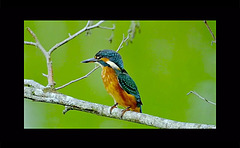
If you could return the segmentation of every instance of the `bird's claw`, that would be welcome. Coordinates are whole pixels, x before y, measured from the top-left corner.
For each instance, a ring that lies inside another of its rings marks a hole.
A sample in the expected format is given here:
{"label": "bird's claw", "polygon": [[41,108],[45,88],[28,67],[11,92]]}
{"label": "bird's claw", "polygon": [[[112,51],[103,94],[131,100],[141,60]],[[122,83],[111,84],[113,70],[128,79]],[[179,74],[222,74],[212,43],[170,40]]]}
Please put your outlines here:
{"label": "bird's claw", "polygon": [[110,114],[111,114],[113,109],[116,108],[117,108],[118,103],[114,104],[110,109]]}
{"label": "bird's claw", "polygon": [[130,107],[130,106],[126,108],[127,109],[122,110],[122,113],[120,118],[122,119],[122,118],[125,113],[125,112],[131,110],[129,109]]}

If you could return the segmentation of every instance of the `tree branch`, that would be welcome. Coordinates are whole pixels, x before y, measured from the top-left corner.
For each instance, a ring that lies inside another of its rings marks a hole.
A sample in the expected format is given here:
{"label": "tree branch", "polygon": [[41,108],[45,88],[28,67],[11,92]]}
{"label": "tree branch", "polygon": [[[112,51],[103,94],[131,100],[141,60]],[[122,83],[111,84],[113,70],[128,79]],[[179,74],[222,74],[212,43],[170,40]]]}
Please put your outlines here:
{"label": "tree branch", "polygon": [[103,27],[99,25],[105,21],[102,21],[104,20],[100,21],[94,25],[89,26],[90,22],[91,21],[88,21],[85,27],[76,33],[72,35],[71,35],[66,39],[59,43],[58,43],[50,49],[48,53],[51,54],[54,50],[63,45],[69,41],[73,39],[80,34],[88,30],[96,28],[108,29],[113,30],[115,29],[115,25],[114,24],[112,28],[104,27]]}
{"label": "tree branch", "polygon": [[188,93],[186,94],[189,95],[191,93],[192,93],[197,96],[201,99],[211,104],[215,105],[217,104],[213,102],[208,100],[205,98],[201,96],[197,93],[195,91],[191,91]]}
{"label": "tree branch", "polygon": [[[95,28],[99,28],[106,29],[114,30],[115,29],[115,25],[114,24],[112,28],[107,27],[103,27],[99,25],[104,22],[103,20],[98,22],[94,25],[89,25],[91,24],[90,22],[92,21],[88,21],[85,27],[76,33],[72,35],[69,34],[69,37],[61,42],[56,44],[55,46],[54,46],[47,52],[40,43],[37,37],[33,31],[28,27],[27,28],[28,32],[31,34],[34,39],[36,43],[31,42],[27,41],[24,41],[24,44],[28,45],[32,45],[37,47],[41,50],[45,57],[47,62],[48,75],[43,75],[46,76],[48,79],[48,84],[47,86],[53,90],[55,89],[55,83],[53,79],[53,71],[51,58],[51,54],[59,47],[63,45],[77,36],[85,31]],[[71,81],[71,83],[69,81],[69,84],[74,83]],[[58,89],[60,89],[59,87]]]}
{"label": "tree branch", "polygon": [[217,127],[214,125],[201,124],[193,123],[188,123],[175,121],[158,117],[142,113],[132,112],[134,111],[129,111],[125,113],[122,119],[120,117],[122,113],[120,108],[115,108],[112,112],[112,114],[109,113],[110,107],[110,106],[103,105],[95,103],[93,103],[81,100],[62,94],[55,92],[50,92],[46,90],[44,86],[32,80],[30,80],[24,79],[24,98],[39,102],[44,102],[53,104],[57,104],[65,106],[65,108],[63,111],[64,115],[67,111],[71,110],[75,110],[82,111],[98,115],[127,121],[143,124],[160,128],[174,128],[172,129],[181,128],[185,129],[192,128],[196,129],[207,128],[214,129]]}
{"label": "tree branch", "polygon": [[48,87],[52,88],[53,90],[55,83],[53,79],[53,72],[52,65],[51,56],[49,54],[43,47],[40,43],[37,37],[33,31],[28,27],[27,28],[28,32],[31,34],[34,39],[36,43],[25,41],[24,40],[24,44],[29,45],[33,45],[39,48],[45,57],[46,58],[48,73],[47,77],[48,79]]}

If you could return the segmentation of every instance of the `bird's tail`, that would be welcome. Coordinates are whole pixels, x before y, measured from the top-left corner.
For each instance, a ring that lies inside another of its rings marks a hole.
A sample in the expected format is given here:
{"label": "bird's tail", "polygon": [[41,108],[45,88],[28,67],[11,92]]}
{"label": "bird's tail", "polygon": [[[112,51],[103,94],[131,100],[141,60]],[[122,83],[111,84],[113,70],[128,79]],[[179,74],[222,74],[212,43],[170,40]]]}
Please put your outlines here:
{"label": "bird's tail", "polygon": [[140,113],[142,113],[142,108],[140,104]]}

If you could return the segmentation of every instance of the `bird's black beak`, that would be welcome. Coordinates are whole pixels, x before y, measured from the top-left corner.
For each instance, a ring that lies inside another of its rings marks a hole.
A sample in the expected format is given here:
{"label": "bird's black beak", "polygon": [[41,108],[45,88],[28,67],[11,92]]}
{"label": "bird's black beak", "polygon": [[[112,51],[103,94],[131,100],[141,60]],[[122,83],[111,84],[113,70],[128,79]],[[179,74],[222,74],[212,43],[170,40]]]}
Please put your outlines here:
{"label": "bird's black beak", "polygon": [[83,63],[90,63],[97,62],[97,59],[93,58],[89,58],[91,59],[88,59],[80,62]]}

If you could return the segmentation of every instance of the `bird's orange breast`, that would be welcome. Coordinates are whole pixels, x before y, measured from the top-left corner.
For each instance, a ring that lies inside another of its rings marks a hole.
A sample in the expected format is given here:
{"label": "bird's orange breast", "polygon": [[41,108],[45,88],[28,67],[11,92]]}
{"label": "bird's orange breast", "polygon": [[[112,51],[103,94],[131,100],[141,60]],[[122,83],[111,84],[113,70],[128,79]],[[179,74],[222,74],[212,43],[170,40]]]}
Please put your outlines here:
{"label": "bird's orange breast", "polygon": [[103,67],[102,73],[101,75],[105,88],[110,95],[114,98],[115,104],[116,102],[120,105],[124,107],[129,107],[130,105],[130,110],[137,111],[135,112],[140,112],[140,108],[138,107],[137,106],[136,98],[133,95],[129,94],[120,87],[117,77],[114,70],[112,68],[108,67]]}

